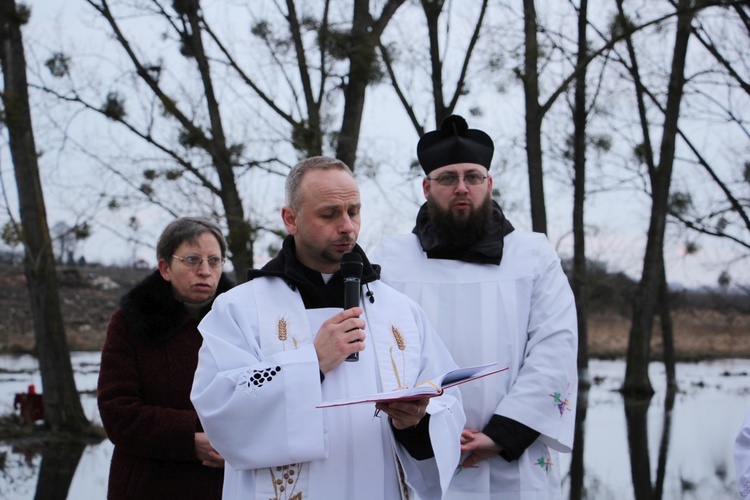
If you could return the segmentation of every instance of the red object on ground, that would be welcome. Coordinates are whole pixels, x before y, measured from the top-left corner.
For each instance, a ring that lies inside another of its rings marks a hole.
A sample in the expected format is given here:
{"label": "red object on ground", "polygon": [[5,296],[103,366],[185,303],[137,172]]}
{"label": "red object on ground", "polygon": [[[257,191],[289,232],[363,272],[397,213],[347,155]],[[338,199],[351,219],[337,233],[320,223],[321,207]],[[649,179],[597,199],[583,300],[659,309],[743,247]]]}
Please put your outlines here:
{"label": "red object on ground", "polygon": [[32,423],[38,420],[43,420],[44,416],[44,410],[42,394],[36,394],[35,387],[33,384],[28,386],[28,392],[24,393],[16,393],[14,400],[14,409],[20,409],[20,417],[21,423]]}

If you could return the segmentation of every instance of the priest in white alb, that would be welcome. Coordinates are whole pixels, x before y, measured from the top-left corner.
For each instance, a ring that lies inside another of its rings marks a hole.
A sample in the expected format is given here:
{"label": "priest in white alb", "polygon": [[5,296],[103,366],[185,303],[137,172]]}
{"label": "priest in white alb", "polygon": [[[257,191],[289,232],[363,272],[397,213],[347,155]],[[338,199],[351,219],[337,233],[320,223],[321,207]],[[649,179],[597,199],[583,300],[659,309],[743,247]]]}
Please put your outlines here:
{"label": "priest in white alb", "polygon": [[489,173],[494,149],[492,139],[482,130],[470,129],[463,117],[452,115],[443,120],[440,128],[421,137],[416,152],[425,175],[422,188],[427,201],[419,211],[413,233],[386,238],[371,255],[372,261],[382,267],[382,279],[420,304],[459,366],[496,362],[510,369],[504,376],[489,377],[460,387],[468,425],[462,434],[462,470],[453,478],[447,498],[462,500],[546,500],[562,498],[559,452],[570,452],[573,444],[577,387],[577,319],[574,297],[556,251],[543,234],[515,230],[492,197],[494,183]]}
{"label": "priest in white alb", "polygon": [[[281,215],[288,232],[279,255],[261,269],[248,272],[249,281],[220,296],[199,326],[203,339],[191,397],[205,431],[214,447],[225,459],[224,499],[438,499],[443,497],[460,459],[460,437],[465,421],[459,393],[455,389],[437,397],[320,408],[322,402],[411,387],[457,367],[416,302],[380,282],[377,267],[371,265],[356,241],[359,230],[361,205],[358,188],[348,167],[338,160],[318,156],[298,163],[286,180],[286,203]],[[339,267],[343,256],[353,252],[362,257],[361,306],[343,309],[344,284]],[[346,361],[356,353],[358,361]]]}

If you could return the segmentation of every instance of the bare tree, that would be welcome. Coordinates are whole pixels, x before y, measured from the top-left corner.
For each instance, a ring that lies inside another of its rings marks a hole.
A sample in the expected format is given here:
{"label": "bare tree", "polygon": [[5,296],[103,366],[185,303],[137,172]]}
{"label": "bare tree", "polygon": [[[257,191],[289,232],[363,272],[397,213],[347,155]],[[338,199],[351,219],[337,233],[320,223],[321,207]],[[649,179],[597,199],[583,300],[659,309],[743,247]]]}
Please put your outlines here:
{"label": "bare tree", "polygon": [[[720,275],[721,284],[731,282],[731,267],[740,266],[750,258],[750,162],[745,161],[741,143],[737,142],[735,158],[731,160],[735,167],[727,174],[702,152],[689,133],[680,128],[678,134],[706,176],[710,184],[716,187],[717,195],[699,205],[694,196],[686,189],[673,192],[670,201],[670,216],[676,219],[692,233],[731,242],[745,252],[726,264],[725,270]],[[716,16],[710,19],[714,31],[727,28],[720,37],[712,33],[709,27],[699,17],[692,27],[693,36],[707,52],[710,57],[705,58],[706,69],[701,73],[716,87],[726,89],[726,99],[722,100],[707,92],[699,92],[698,96],[708,103],[713,116],[723,117],[725,124],[738,132],[737,138],[750,139],[750,131],[742,117],[741,110],[750,103],[750,76],[739,62],[747,58],[747,44],[734,43],[734,37],[746,40],[750,37],[750,5],[731,2],[726,5],[719,25]],[[693,242],[690,250],[699,251],[697,243]],[[705,184],[700,182],[701,192],[706,193]],[[734,32],[730,38],[727,31]],[[715,64],[710,64],[712,58]]]}
{"label": "bare tree", "polygon": [[45,425],[53,430],[79,432],[89,428],[75,383],[62,317],[54,259],[40,177],[29,103],[25,56],[20,26],[28,18],[28,9],[18,9],[14,0],[1,0],[0,5],[0,56],[4,85],[2,96],[20,206],[21,225],[25,254],[24,266],[31,305],[37,352],[44,391]]}
{"label": "bare tree", "polygon": [[384,30],[390,20],[405,0],[391,0],[386,3],[378,19],[373,20],[370,11],[369,0],[354,0],[354,5],[351,29],[348,38],[346,52],[349,63],[348,77],[344,92],[344,106],[342,123],[339,131],[336,157],[352,168],[356,165],[356,155],[359,139],[367,87],[377,80],[380,70],[377,55],[377,49]]}
{"label": "bare tree", "polygon": [[[463,54],[459,72],[451,95],[446,98],[445,63],[441,46],[440,18],[444,11],[445,4],[444,0],[421,0],[421,5],[425,18],[427,31],[430,74],[430,85],[431,99],[435,124],[438,128],[444,118],[454,112],[458,104],[460,98],[468,93],[469,68],[483,28],[489,2],[485,0],[480,4],[476,22],[473,26]],[[380,51],[392,85],[414,128],[420,137],[425,133],[424,122],[415,109],[415,103],[410,101],[399,76],[395,63],[395,52],[399,49],[381,43]]]}
{"label": "bare tree", "polygon": [[245,270],[252,267],[253,258],[252,233],[256,230],[245,217],[244,209],[237,186],[234,169],[237,165],[236,157],[239,146],[229,144],[225,134],[222,113],[216,94],[208,56],[204,46],[204,28],[199,2],[195,0],[173,2],[174,11],[168,12],[160,2],[153,2],[154,9],[169,23],[180,39],[183,53],[194,61],[204,92],[207,121],[205,125],[194,119],[180,107],[178,97],[169,95],[160,82],[161,67],[157,64],[142,61],[121,28],[107,1],[86,0],[108,23],[116,39],[126,53],[137,76],[156,99],[165,115],[169,116],[181,130],[182,146],[200,149],[208,157],[215,176],[210,176],[188,156],[181,155],[175,145],[161,142],[148,130],[139,129],[127,120],[123,102],[118,95],[110,94],[103,107],[96,107],[85,102],[75,93],[71,99],[124,125],[148,144],[165,154],[221,200],[228,230],[228,246],[238,282],[245,281]]}
{"label": "bare tree", "polygon": [[[120,30],[141,67],[163,93],[158,96],[132,60],[116,75],[109,93],[89,94],[61,91],[59,95],[115,120],[158,152],[131,161],[134,172],[140,169],[140,180],[133,175],[121,176],[138,194],[177,215],[186,206],[200,206],[218,220],[239,204],[249,239],[231,253],[244,251],[253,256],[259,235],[280,232],[278,227],[263,221],[263,203],[247,193],[260,174],[270,177],[283,177],[293,157],[332,152],[355,163],[365,88],[378,80],[381,69],[371,47],[378,43],[382,63],[418,135],[433,116],[437,124],[480,85],[494,84],[485,78],[506,54],[518,54],[513,69],[524,86],[527,107],[526,149],[530,196],[533,229],[547,231],[544,184],[554,172],[554,161],[549,162],[549,172],[542,169],[542,157],[553,145],[543,152],[542,121],[585,65],[574,57],[573,37],[554,33],[540,8],[538,21],[534,2],[513,4],[523,15],[512,13],[523,25],[515,48],[495,43],[497,9],[513,10],[510,2],[477,2],[457,14],[456,3],[433,0],[408,3],[399,1],[358,2],[254,2],[244,5],[253,43],[245,47],[246,39],[225,34],[216,18],[206,14],[197,1],[171,3],[163,1],[130,2],[87,0],[90,5],[107,6],[120,29],[136,14],[163,28],[163,39],[180,46],[194,74],[176,70],[174,59],[147,45],[138,45],[139,38]],[[388,43],[393,23],[399,25],[402,12],[416,14],[426,22],[418,27],[425,47],[413,60],[402,56],[412,47]],[[624,36],[616,32],[588,50],[587,64],[601,60]],[[214,164],[223,147],[230,154],[225,174],[219,175]],[[414,73],[425,72],[429,85],[413,86],[406,69],[410,64]],[[670,13],[631,28],[630,34],[675,15]],[[153,112],[139,124],[132,110],[138,105]],[[210,77],[217,113],[211,112],[211,92],[205,91],[206,76]],[[225,191],[231,193],[232,174],[237,193],[235,201],[223,198]],[[170,202],[191,196],[192,205],[173,206]],[[178,75],[184,87],[169,86],[166,79]],[[192,123],[192,129],[175,118],[175,110]],[[239,280],[248,265],[235,262]],[[455,15],[470,21],[456,30]],[[201,86],[188,97],[187,87],[195,81]],[[205,64],[193,52],[201,42]],[[121,91],[135,75],[140,80],[125,92]],[[223,146],[215,144],[219,138],[217,122],[224,132]],[[538,223],[536,204],[541,204],[544,223]],[[117,10],[124,5],[143,7],[147,10]],[[460,57],[446,56],[449,45],[454,56],[458,46]],[[104,15],[108,32],[117,33]],[[564,69],[556,75],[550,68]],[[445,77],[452,70],[456,78]],[[115,36],[122,49],[127,47]],[[51,57],[49,67],[56,67]]]}
{"label": "bare tree", "polygon": [[[671,171],[676,160],[689,165],[689,160],[678,156],[676,146],[678,138],[695,158],[695,162],[706,169],[725,195],[732,208],[729,212],[742,218],[743,210],[740,201],[732,198],[732,193],[713,172],[703,154],[680,127],[680,123],[695,119],[696,101],[702,98],[711,103],[714,108],[708,116],[716,117],[716,99],[708,96],[714,94],[709,87],[717,87],[710,79],[719,80],[721,71],[714,68],[692,70],[696,76],[688,80],[683,73],[681,94],[689,97],[691,105],[684,111],[672,109],[671,115],[666,108],[670,105],[680,108],[666,96],[673,90],[675,81],[664,89],[644,82],[654,82],[653,75],[644,76],[641,72],[632,40],[632,36],[639,28],[632,23],[625,13],[622,2],[618,2],[619,18],[613,24],[615,31],[611,38],[625,37],[629,61],[615,53],[614,59],[626,66],[635,87],[636,102],[642,138],[634,146],[635,157],[641,165],[645,165],[646,190],[652,199],[650,230],[655,228],[654,210],[659,206],[666,206],[666,214],[690,225],[689,218],[706,221],[717,214],[705,215],[692,210],[691,196],[688,192],[673,190],[671,173],[669,180],[665,179],[663,166],[668,166]],[[656,219],[665,227],[656,231],[661,233],[658,251],[647,247],[643,275],[656,282],[654,297],[646,298],[642,293],[636,297],[639,302],[656,297],[649,326],[633,324],[631,329],[638,337],[637,343],[642,351],[634,358],[639,365],[628,368],[640,372],[640,380],[647,379],[647,367],[650,356],[648,344],[651,338],[651,330],[642,330],[653,327],[653,316],[659,314],[663,343],[663,356],[666,368],[667,386],[676,388],[674,337],[670,306],[670,295],[664,258],[665,229],[668,218],[661,222],[661,214]],[[669,1],[675,7],[670,17],[678,18],[686,9],[692,12],[692,19],[688,23],[688,29],[696,33],[693,23],[701,12],[710,8],[723,7],[730,9],[739,5],[734,2],[722,3],[707,1],[684,5]],[[664,116],[663,128],[668,134],[675,133],[671,146],[669,136],[662,136],[662,144],[658,160],[653,146],[650,133],[655,124],[654,116]],[[644,310],[642,304],[634,306],[634,318],[644,321],[642,314]],[[698,187],[702,193],[706,192],[706,183],[700,183]],[[687,244],[688,253],[694,251],[694,245]],[[663,159],[662,154],[672,154],[672,159]],[[725,221],[717,224],[714,228],[727,226]],[[647,388],[642,393],[636,389],[635,394],[643,394],[651,391]],[[716,21],[722,16],[706,16]],[[732,117],[732,110],[725,110],[727,116]],[[687,46],[685,52],[683,66],[687,60]],[[653,268],[655,259],[662,263]],[[665,193],[665,183],[671,184]],[[643,51],[640,55],[647,56],[648,52]],[[707,58],[698,57],[702,62]],[[658,193],[654,201],[654,192]],[[669,19],[661,18],[660,22]],[[642,332],[647,339],[641,337]],[[631,354],[634,348],[631,344]]]}
{"label": "bare tree", "polygon": [[[566,36],[554,33],[549,29],[540,25],[537,17],[536,2],[532,0],[523,0],[524,41],[522,69],[517,72],[522,83],[524,92],[525,124],[525,141],[532,229],[537,232],[547,233],[547,213],[544,183],[547,176],[544,169],[543,126],[545,118],[559,98],[591,63],[601,58],[606,60],[606,55],[623,40],[624,33],[610,33],[602,38],[601,46],[588,49],[586,58],[575,57],[565,42]],[[554,54],[563,61],[575,60],[569,71],[551,86],[551,90],[542,97],[540,81],[544,78],[549,86],[548,78],[539,69],[550,64]],[[645,20],[640,24],[630,26],[631,34],[662,23],[672,14]],[[539,33],[544,33],[545,38],[540,40]],[[556,40],[551,38],[556,34]]]}
{"label": "bare tree", "polygon": [[[248,5],[246,9],[253,51],[250,57],[231,36],[222,35],[206,15],[199,0],[172,2],[156,0],[134,4],[109,0],[85,0],[101,16],[132,69],[124,80],[133,79],[132,90],[108,92],[103,106],[96,100],[102,98],[72,84],[63,90],[45,89],[59,98],[114,121],[157,154],[156,158],[134,158],[125,168],[141,173],[143,182],[134,182],[124,169],[116,173],[148,201],[176,215],[180,209],[173,203],[175,191],[180,195],[190,194],[217,220],[225,218],[232,262],[238,282],[245,281],[245,270],[253,265],[256,241],[260,233],[282,234],[276,223],[263,223],[261,203],[244,194],[252,182],[247,176],[284,176],[295,156],[307,157],[326,153],[328,139],[337,144],[336,151],[354,169],[366,88],[377,80],[378,66],[374,53],[384,29],[404,0],[387,0],[376,18],[371,13],[369,0],[355,1],[350,24],[346,24],[344,4],[327,0],[315,6],[290,0],[284,2]],[[131,20],[134,14],[153,21],[164,29],[164,47],[179,45],[180,53],[196,74],[185,74],[178,61],[161,56],[157,48],[144,43],[132,32]],[[67,55],[54,53],[46,63],[52,74],[71,82]],[[339,132],[332,131],[333,111],[343,99],[343,119]],[[140,106],[139,114],[128,112],[134,102]],[[112,169],[112,161],[102,160],[103,167]],[[222,207],[213,207],[210,200],[218,200]],[[187,84],[196,79],[197,89]]]}
{"label": "bare tree", "polygon": [[587,107],[586,84],[588,57],[588,0],[581,0],[578,11],[577,65],[578,69],[575,83],[573,117],[574,132],[573,137],[574,198],[573,207],[573,223],[574,245],[573,268],[571,283],[576,305],[578,337],[578,355],[577,362],[579,378],[579,397],[576,402],[576,419],[573,452],[571,462],[571,475],[570,498],[575,499],[583,498],[584,487],[583,482],[584,459],[583,455],[585,434],[584,427],[588,403],[588,390],[591,383],[588,371],[588,283],[586,266],[584,214],[586,185],[586,159]]}
{"label": "bare tree", "polygon": [[[532,230],[536,232],[547,233],[547,213],[544,183],[545,175],[543,164],[544,151],[542,142],[544,118],[573,82],[579,83],[581,76],[581,72],[585,72],[590,64],[607,53],[622,40],[622,36],[617,34],[605,39],[600,47],[588,50],[583,58],[578,45],[575,63],[570,70],[552,89],[543,99],[539,88],[541,79],[540,65],[552,57],[551,53],[557,51],[563,60],[574,59],[562,43],[555,43],[549,40],[543,45],[538,38],[538,34],[543,31],[550,37],[550,32],[538,23],[535,0],[523,0],[524,47],[523,70],[518,72],[524,92],[525,126],[525,141],[531,213]],[[637,31],[661,21],[657,19],[647,21],[632,30]],[[582,156],[576,157],[578,162],[585,157],[585,152],[579,152]],[[573,140],[582,140],[585,135]],[[565,38],[558,36],[561,41]]]}
{"label": "bare tree", "polygon": [[641,77],[635,49],[629,34],[629,25],[623,9],[622,0],[617,0],[620,13],[620,28],[625,32],[630,62],[629,70],[634,82],[643,138],[642,158],[646,165],[651,186],[652,204],[643,270],[634,302],[628,350],[626,372],[622,392],[629,395],[652,395],[653,391],[648,375],[648,367],[650,359],[650,341],[654,318],[658,310],[660,288],[664,277],[663,247],[677,136],[677,126],[685,83],[685,66],[688,44],[691,33],[691,22],[695,13],[692,0],[679,0],[677,8],[677,23],[670,76],[662,130],[661,146],[658,161],[651,145],[649,125],[644,96],[644,83]]}
{"label": "bare tree", "polygon": [[529,182],[532,229],[537,232],[547,233],[547,220],[544,190],[544,178],[542,164],[542,124],[543,116],[546,111],[539,101],[539,76],[538,63],[540,55],[540,50],[537,39],[537,18],[534,0],[523,0],[524,14],[524,26],[525,42],[524,69],[522,77],[525,97],[526,125],[526,142],[527,164]]}
{"label": "bare tree", "polygon": [[575,296],[578,321],[578,361],[579,379],[586,383],[591,383],[588,379],[588,337],[587,284],[584,213],[586,194],[586,149],[587,117],[588,113],[586,93],[587,87],[586,82],[588,59],[588,40],[587,36],[588,20],[588,0],[581,0],[578,11],[578,35],[577,74],[575,82],[573,118],[574,133],[573,137],[574,193],[573,216],[574,252],[571,285]]}

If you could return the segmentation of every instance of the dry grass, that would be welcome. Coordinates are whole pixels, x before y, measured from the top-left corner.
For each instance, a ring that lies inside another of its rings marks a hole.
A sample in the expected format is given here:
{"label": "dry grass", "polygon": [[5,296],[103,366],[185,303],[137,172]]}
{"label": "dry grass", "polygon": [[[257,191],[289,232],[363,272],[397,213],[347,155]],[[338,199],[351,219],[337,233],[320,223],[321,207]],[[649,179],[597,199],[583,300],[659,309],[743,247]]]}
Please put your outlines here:
{"label": "dry grass", "polygon": [[[750,358],[750,315],[723,315],[713,311],[700,311],[696,312],[680,310],[673,313],[675,353],[678,360],[685,361],[695,361],[705,359],[732,358]],[[630,319],[616,314],[596,314],[589,318],[588,343],[590,357],[604,359],[621,358],[626,357],[630,327]],[[106,321],[101,321],[96,322],[66,322],[66,333],[70,350],[93,351],[100,350],[104,341],[106,329]],[[0,338],[0,352],[32,352],[34,345],[32,326],[29,321],[27,328],[13,332],[4,332]],[[654,327],[651,345],[652,358],[659,360],[662,356],[662,340],[659,322]]]}
{"label": "dry grass", "polygon": [[[697,311],[685,310],[677,310],[672,313],[675,354],[678,360],[689,361],[732,357],[743,358],[750,358],[750,316],[730,313],[722,314],[716,311],[704,310]],[[605,315],[597,314],[589,318],[588,344],[590,356],[596,358],[612,358],[626,356],[630,326],[630,318],[612,314]],[[662,338],[660,322],[656,321],[652,335],[651,348],[652,356],[658,360],[662,357]]]}
{"label": "dry grass", "polygon": [[[60,300],[68,345],[70,350],[95,351],[101,350],[109,320],[117,305],[121,296],[136,282],[143,278],[149,272],[142,270],[126,270],[92,267],[77,271],[75,280],[71,280],[70,273],[60,275]],[[34,351],[35,343],[33,321],[25,277],[21,268],[5,268],[0,276],[0,308],[3,312],[0,316],[0,353],[29,353]],[[90,284],[96,277],[107,276],[119,283],[121,287],[113,289],[99,288]]]}
{"label": "dry grass", "polygon": [[[81,282],[61,280],[60,294],[69,350],[98,351],[102,347],[108,322],[122,295],[150,271],[112,268],[90,268],[79,272]],[[680,309],[673,312],[675,352],[678,359],[687,361],[733,357],[750,358],[750,316],[733,313],[722,314],[716,311]],[[33,353],[35,342],[25,279],[21,269],[6,268],[0,275],[0,344],[0,353]],[[630,323],[630,318],[613,312],[605,314],[592,314],[589,319],[588,338],[589,355],[593,358],[623,358],[627,352]],[[106,276],[122,286],[118,289],[101,289],[85,285],[90,276]],[[660,359],[662,355],[662,339],[658,321],[654,328],[651,348],[654,359]]]}

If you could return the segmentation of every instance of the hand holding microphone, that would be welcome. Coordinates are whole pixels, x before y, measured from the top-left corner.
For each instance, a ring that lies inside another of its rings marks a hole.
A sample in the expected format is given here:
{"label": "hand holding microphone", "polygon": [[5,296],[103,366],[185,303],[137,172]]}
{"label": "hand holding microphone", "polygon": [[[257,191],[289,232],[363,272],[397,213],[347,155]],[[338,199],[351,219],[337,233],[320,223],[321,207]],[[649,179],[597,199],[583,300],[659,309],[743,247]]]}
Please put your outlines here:
{"label": "hand holding microphone", "polygon": [[357,254],[344,254],[342,261],[341,273],[344,286],[344,310],[323,322],[314,340],[314,344],[318,357],[321,372],[324,374],[340,365],[344,361],[358,361],[358,351],[364,349],[363,345],[358,345],[355,352],[351,352],[352,344],[364,341],[363,331],[366,325],[359,315],[362,311],[359,307],[359,300],[360,284],[363,267],[361,256]]}
{"label": "hand holding microphone", "polygon": [[[359,306],[360,284],[363,271],[363,261],[359,254],[351,252],[343,255],[341,263],[341,273],[344,286],[344,310]],[[358,351],[346,357],[346,361],[351,362],[355,362],[359,360]]]}

